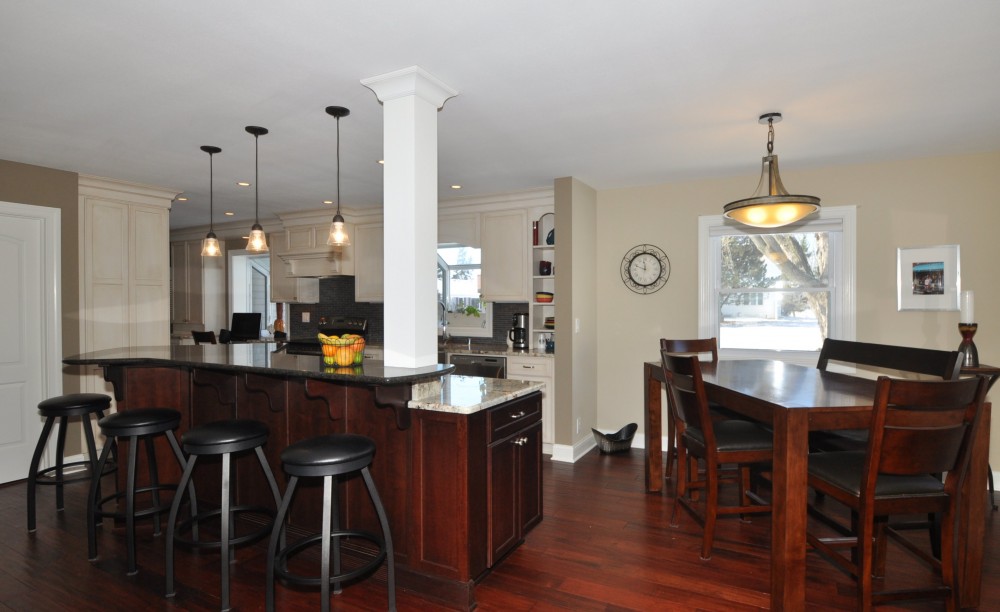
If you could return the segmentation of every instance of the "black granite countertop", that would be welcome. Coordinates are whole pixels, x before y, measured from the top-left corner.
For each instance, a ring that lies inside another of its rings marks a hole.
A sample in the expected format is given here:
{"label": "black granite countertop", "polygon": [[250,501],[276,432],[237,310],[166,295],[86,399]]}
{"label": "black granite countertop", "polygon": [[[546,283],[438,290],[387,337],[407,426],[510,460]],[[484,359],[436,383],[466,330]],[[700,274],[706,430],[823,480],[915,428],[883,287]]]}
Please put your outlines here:
{"label": "black granite countertop", "polygon": [[407,384],[437,379],[453,371],[455,366],[439,364],[417,368],[387,367],[382,360],[365,359],[361,365],[342,367],[324,365],[322,357],[310,355],[292,355],[275,351],[278,345],[269,342],[243,344],[183,345],[140,347],[102,350],[64,358],[63,363],[70,365],[116,365],[121,366],[154,365],[196,367],[226,371],[250,372],[269,375],[324,379],[361,384]]}

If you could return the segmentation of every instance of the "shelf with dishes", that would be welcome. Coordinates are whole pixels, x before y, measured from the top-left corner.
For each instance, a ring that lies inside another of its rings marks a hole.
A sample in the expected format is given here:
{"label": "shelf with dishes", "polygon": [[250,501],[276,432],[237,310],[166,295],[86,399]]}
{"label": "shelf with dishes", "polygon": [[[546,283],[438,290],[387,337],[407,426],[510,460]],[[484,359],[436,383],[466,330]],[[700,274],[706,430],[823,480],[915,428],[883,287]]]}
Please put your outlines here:
{"label": "shelf with dishes", "polygon": [[531,321],[530,325],[532,346],[541,349],[547,345],[553,346],[555,327],[554,319],[556,300],[555,262],[556,258],[555,241],[555,216],[551,213],[544,213],[532,226],[532,242],[530,262],[531,286],[533,292],[530,311]]}

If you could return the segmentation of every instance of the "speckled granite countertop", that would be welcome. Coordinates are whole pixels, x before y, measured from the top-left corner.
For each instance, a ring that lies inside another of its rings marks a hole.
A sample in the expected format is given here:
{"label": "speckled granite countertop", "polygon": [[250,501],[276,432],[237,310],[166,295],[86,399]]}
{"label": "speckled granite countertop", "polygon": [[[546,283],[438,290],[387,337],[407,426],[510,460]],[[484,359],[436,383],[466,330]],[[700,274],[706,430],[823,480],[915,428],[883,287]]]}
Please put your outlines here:
{"label": "speckled granite countertop", "polygon": [[457,375],[447,375],[439,380],[420,383],[413,385],[413,399],[407,404],[411,408],[463,414],[471,414],[543,389],[544,383]]}
{"label": "speckled granite countertop", "polygon": [[452,354],[473,354],[496,355],[508,357],[537,357],[554,358],[555,354],[537,350],[515,350],[504,344],[480,344],[472,343],[471,347],[465,342],[456,341],[452,340],[447,343],[439,343],[438,350],[444,352]]}

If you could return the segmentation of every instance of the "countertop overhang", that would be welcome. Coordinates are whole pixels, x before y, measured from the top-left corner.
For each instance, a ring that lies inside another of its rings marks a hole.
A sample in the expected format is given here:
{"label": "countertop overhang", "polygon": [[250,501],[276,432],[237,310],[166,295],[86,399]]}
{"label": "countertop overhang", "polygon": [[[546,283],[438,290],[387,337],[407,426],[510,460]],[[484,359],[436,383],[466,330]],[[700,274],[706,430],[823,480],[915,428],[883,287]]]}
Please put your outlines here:
{"label": "countertop overhang", "polygon": [[172,345],[107,349],[64,358],[63,362],[68,365],[163,366],[175,366],[304,378],[326,379],[347,383],[375,385],[391,385],[417,383],[438,379],[454,370],[453,365],[439,364],[415,368],[394,367],[386,366],[383,361],[369,359],[358,365],[343,367],[330,366],[323,363],[322,357],[311,355],[290,355],[284,352],[275,352],[278,344],[267,342],[258,343],[203,345]]}
{"label": "countertop overhang", "polygon": [[414,385],[413,398],[407,404],[409,408],[464,414],[472,414],[543,389],[545,383],[505,379],[486,378],[474,376],[449,375],[437,380]]}

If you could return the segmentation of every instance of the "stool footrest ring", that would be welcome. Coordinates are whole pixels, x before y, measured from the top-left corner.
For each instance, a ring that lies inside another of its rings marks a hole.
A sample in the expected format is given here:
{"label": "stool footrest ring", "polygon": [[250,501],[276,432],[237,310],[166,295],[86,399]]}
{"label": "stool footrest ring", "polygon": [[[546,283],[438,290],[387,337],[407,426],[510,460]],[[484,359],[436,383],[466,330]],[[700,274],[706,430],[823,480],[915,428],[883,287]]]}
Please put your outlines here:
{"label": "stool footrest ring", "polygon": [[[95,504],[94,517],[98,520],[105,517],[111,517],[117,520],[125,520],[126,516],[125,512],[119,512],[101,509],[106,504],[126,497],[128,491],[122,491],[104,497]],[[170,503],[162,503],[135,510],[134,515],[136,519],[161,513],[168,513],[170,509]],[[134,490],[135,494],[165,491],[176,491],[177,487],[176,484],[163,484],[158,486],[138,488]]]}
{"label": "stool footrest ring", "polygon": [[[322,577],[312,577],[294,573],[286,569],[288,560],[312,545],[321,544],[323,538],[322,534],[316,534],[302,539],[277,552],[275,559],[275,575],[291,584],[318,586],[322,584]],[[351,537],[358,537],[372,542],[378,545],[378,551],[375,557],[355,569],[335,575],[331,574],[329,578],[329,583],[346,582],[367,574],[378,568],[385,559],[386,555],[384,541],[374,533],[352,530],[331,531],[330,538]]]}
{"label": "stool footrest ring", "polygon": [[[91,477],[91,466],[89,460],[82,460],[62,464],[62,468],[64,472],[62,479],[52,475],[59,469],[59,466],[54,466],[41,470],[36,473],[36,485],[52,485],[67,484],[78,481],[89,480]],[[114,462],[108,461],[101,475],[106,475],[115,472],[117,467]],[[68,468],[74,468],[80,466],[86,466],[84,470],[67,475],[65,472]]]}
{"label": "stool footrest ring", "polygon": [[[229,540],[229,547],[238,546],[247,543],[256,542],[270,534],[275,516],[275,511],[261,506],[254,506],[244,505],[230,507],[231,521],[238,514],[253,514],[268,517],[269,520],[256,530],[240,536],[234,537]],[[191,530],[192,525],[213,517],[221,517],[222,513],[221,509],[217,509],[200,513],[193,517],[177,523],[174,539],[174,543],[179,546],[190,549],[221,549],[222,544],[221,540],[198,540],[182,537],[178,534],[183,533]]]}

